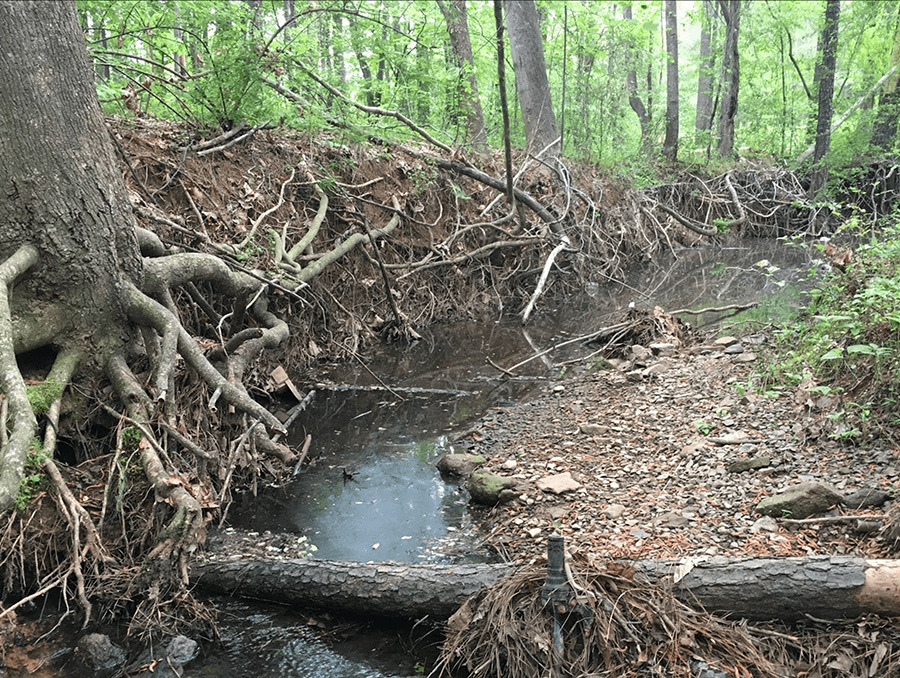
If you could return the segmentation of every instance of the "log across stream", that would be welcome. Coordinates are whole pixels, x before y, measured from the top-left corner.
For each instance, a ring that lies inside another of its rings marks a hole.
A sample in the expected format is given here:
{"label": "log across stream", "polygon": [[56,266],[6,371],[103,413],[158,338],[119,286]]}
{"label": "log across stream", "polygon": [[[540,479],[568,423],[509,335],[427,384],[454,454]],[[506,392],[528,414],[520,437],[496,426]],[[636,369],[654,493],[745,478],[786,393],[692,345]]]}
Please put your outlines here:
{"label": "log across stream", "polygon": [[[669,589],[684,602],[729,616],[753,619],[799,619],[807,615],[828,619],[848,618],[869,613],[900,617],[900,561],[867,559],[851,556],[814,556],[802,558],[736,558],[712,557],[690,561],[645,560],[632,563],[638,579]],[[199,561],[192,570],[192,582],[207,590],[292,605],[367,616],[446,619],[471,595],[515,571],[512,565],[500,564],[469,564],[451,565],[378,562],[369,563],[307,559],[284,560],[240,557]]]}

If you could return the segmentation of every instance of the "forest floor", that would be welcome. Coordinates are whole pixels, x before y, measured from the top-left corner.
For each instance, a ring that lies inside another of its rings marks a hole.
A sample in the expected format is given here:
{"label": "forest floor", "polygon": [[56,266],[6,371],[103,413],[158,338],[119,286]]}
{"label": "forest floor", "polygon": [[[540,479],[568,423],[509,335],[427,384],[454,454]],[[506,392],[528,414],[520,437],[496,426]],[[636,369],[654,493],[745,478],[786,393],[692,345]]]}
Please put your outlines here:
{"label": "forest floor", "polygon": [[[895,496],[900,482],[900,448],[884,441],[857,446],[843,441],[831,418],[838,401],[815,395],[809,382],[793,389],[777,386],[763,393],[752,387],[754,375],[764,371],[766,347],[757,344],[766,337],[758,334],[728,348],[713,341],[673,350],[671,355],[646,359],[645,368],[630,360],[618,361],[617,367],[549,383],[535,398],[512,407],[495,409],[460,437],[458,445],[488,458],[487,469],[523,482],[520,499],[493,509],[483,518],[490,544],[515,561],[541,558],[548,533],[564,534],[569,552],[616,558],[673,558],[708,555],[753,556],[799,556],[817,554],[855,554],[871,557],[888,557],[892,548],[880,534],[882,519],[874,518],[896,502],[856,510],[840,504],[814,518],[830,520],[794,523],[761,516],[755,509],[760,500],[801,482],[823,482],[845,496],[859,491],[880,503]],[[568,473],[578,486],[559,494],[537,488],[541,478]],[[761,468],[739,471],[741,462],[769,460]]]}

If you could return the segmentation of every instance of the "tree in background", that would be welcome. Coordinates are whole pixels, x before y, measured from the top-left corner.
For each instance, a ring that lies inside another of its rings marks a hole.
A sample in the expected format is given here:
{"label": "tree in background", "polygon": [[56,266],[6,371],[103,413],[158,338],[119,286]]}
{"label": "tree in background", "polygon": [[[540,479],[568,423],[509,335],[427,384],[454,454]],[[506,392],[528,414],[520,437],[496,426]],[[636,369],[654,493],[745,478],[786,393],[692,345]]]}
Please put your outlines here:
{"label": "tree in background", "polygon": [[[650,98],[648,88],[648,105],[645,105],[638,91],[636,64],[637,58],[634,47],[629,44],[627,50],[630,67],[626,76],[626,84],[630,106],[638,118],[641,132],[641,149],[649,152],[651,142],[650,138],[652,117],[652,102]],[[629,4],[622,7],[624,21],[631,23],[633,20],[632,6]]]}
{"label": "tree in background", "polygon": [[676,0],[665,0],[664,8],[667,62],[666,111],[666,130],[663,148],[663,155],[671,162],[677,160],[679,128],[679,91],[678,68],[677,4]]}
{"label": "tree in background", "polygon": [[833,111],[833,102],[840,8],[840,0],[827,0],[825,12],[825,21],[820,42],[822,47],[820,78],[818,84],[818,107],[816,133],[813,160],[814,165],[809,192],[811,196],[817,195],[826,185],[828,177],[826,161],[830,146],[831,130],[831,122]]}
{"label": "tree in background", "polygon": [[460,112],[465,112],[466,124],[466,143],[479,152],[487,151],[487,139],[485,123],[481,105],[468,26],[465,0],[448,0],[437,0],[440,9],[446,21],[456,65],[459,70],[458,105]]}
{"label": "tree in background", "polygon": [[[879,100],[877,116],[875,122],[872,135],[872,145],[878,148],[887,151],[893,147],[897,133],[897,122],[900,115],[900,88],[898,84],[900,80],[900,68],[889,79]],[[900,12],[898,12],[894,32],[894,42],[890,62],[892,67],[896,67],[900,62]]]}
{"label": "tree in background", "polygon": [[559,134],[550,91],[538,14],[534,0],[513,0],[505,3],[507,27],[515,74],[516,87],[525,129],[526,142],[529,152],[536,154],[546,149],[549,157],[557,156],[561,151],[558,141]]}
{"label": "tree in background", "polygon": [[697,145],[708,144],[714,113],[714,87],[718,50],[712,48],[717,42],[719,19],[716,0],[703,0],[702,4],[701,27],[699,50],[699,69],[695,124],[696,136]]}
{"label": "tree in background", "polygon": [[740,0],[719,0],[719,6],[725,22],[725,38],[722,75],[723,94],[719,111],[718,132],[719,137],[717,150],[720,157],[726,158],[733,155],[735,124],[738,106],[739,84],[739,77],[740,73],[738,44],[740,23],[741,5]]}

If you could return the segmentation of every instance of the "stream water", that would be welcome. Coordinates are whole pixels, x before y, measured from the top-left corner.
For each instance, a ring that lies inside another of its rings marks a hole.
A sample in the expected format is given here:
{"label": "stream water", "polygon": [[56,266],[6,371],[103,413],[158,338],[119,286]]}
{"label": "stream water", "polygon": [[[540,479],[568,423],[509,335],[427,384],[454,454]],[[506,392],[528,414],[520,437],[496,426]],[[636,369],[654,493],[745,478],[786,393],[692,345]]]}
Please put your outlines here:
{"label": "stream water", "polygon": [[[423,340],[410,347],[381,346],[365,364],[332,365],[316,372],[316,380],[345,389],[321,388],[292,434],[295,444],[312,435],[311,462],[288,486],[266,490],[238,504],[230,515],[233,526],[243,529],[303,534],[318,548],[313,557],[350,560],[451,561],[484,557],[469,512],[465,490],[440,478],[433,463],[451,448],[450,435],[493,407],[508,405],[527,396],[537,380],[560,376],[555,362],[587,353],[578,343],[517,370],[521,378],[502,381],[487,359],[508,367],[548,347],[613,323],[626,306],[696,309],[760,301],[760,307],[741,317],[763,322],[804,301],[801,290],[809,286],[815,265],[809,247],[791,247],[775,240],[756,240],[722,248],[684,250],[659,265],[634,267],[622,283],[591,283],[579,298],[535,315],[525,330],[515,317],[499,317],[495,322],[440,324],[425,331]],[[229,602],[222,627],[224,652],[195,662],[185,675],[265,678],[278,676],[351,678],[418,675],[416,651],[404,653],[402,631],[370,630],[347,642],[326,642],[284,609]],[[695,326],[720,320],[721,314],[684,316]]]}

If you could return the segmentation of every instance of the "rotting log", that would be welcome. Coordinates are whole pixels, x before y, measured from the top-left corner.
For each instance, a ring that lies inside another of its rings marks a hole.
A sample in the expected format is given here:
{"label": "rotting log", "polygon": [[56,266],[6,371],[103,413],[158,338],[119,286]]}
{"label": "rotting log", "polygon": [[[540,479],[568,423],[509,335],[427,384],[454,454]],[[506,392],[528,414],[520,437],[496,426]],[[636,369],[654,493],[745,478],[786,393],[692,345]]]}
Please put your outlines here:
{"label": "rotting log", "polygon": [[[868,613],[900,617],[900,560],[869,560],[851,556],[815,556],[803,558],[736,558],[716,557],[678,561],[646,560],[627,563],[648,581],[672,589],[679,599],[714,612],[751,619],[797,619],[808,615],[829,619],[848,618]],[[244,559],[210,559],[193,564],[191,582],[201,588],[217,592],[339,612],[413,618],[448,618],[467,597],[513,572],[513,565],[493,564],[434,565],[377,562],[373,563],[315,560],[274,560],[253,557]]]}

